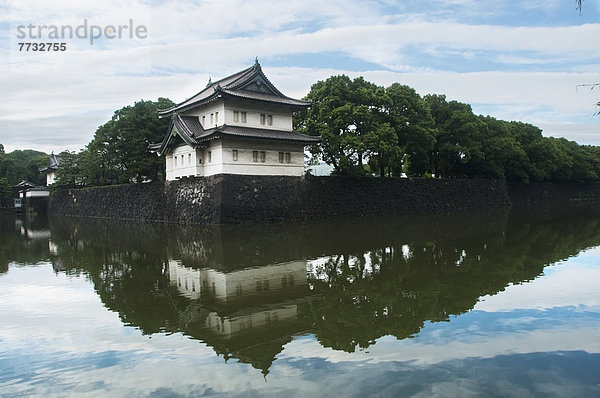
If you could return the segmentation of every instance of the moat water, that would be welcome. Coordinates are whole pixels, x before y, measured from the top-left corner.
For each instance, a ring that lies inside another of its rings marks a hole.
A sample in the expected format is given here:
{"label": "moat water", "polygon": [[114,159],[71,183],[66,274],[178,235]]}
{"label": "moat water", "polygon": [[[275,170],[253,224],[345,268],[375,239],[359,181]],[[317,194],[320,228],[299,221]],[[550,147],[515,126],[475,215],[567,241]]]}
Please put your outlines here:
{"label": "moat water", "polygon": [[0,218],[0,396],[96,396],[189,397],[204,396],[449,397],[515,397],[600,397],[600,205],[574,207],[514,209],[486,213],[343,220],[308,223],[206,227],[60,218]]}

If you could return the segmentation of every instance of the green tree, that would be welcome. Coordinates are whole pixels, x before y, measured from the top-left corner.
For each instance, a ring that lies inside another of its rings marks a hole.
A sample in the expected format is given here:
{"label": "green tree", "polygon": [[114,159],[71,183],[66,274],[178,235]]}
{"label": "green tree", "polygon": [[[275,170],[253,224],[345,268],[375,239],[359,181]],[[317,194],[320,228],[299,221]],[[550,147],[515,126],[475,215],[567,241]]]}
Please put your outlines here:
{"label": "green tree", "polygon": [[98,128],[93,139],[88,145],[85,152],[81,157],[82,178],[87,184],[96,185],[157,180],[164,175],[164,160],[146,150],[149,143],[162,141],[169,124],[169,119],[159,119],[156,113],[157,109],[172,106],[173,102],[165,98],[159,98],[156,102],[140,100],[132,106],[127,106],[116,111],[111,120]]}
{"label": "green tree", "polygon": [[9,198],[10,198],[12,194],[12,190],[10,185],[8,182],[7,178],[0,178],[0,199]]}
{"label": "green tree", "polygon": [[59,154],[61,160],[59,168],[56,171],[56,179],[55,186],[65,188],[71,188],[80,187],[83,185],[82,178],[82,172],[80,162],[81,152],[80,154],[70,151],[64,151]]}
{"label": "green tree", "polygon": [[45,181],[45,176],[39,172],[39,168],[44,167],[49,156],[43,152],[32,150],[15,150],[7,154],[5,153],[0,153],[0,178],[5,177],[10,185],[15,185],[23,180],[27,180],[37,185],[44,185]]}
{"label": "green tree", "polygon": [[386,166],[388,169],[388,174],[391,174],[393,165],[401,164],[402,151],[398,144],[398,137],[394,128],[388,123],[381,123],[365,135],[366,152],[369,158],[369,165],[372,170],[378,170],[381,177],[385,176]]}
{"label": "green tree", "polygon": [[[435,125],[428,105],[412,87],[395,83],[386,89],[386,94],[389,98],[390,102],[387,114],[390,125],[394,127],[398,138],[399,145],[403,148],[406,155],[407,165],[406,170],[409,176],[421,176],[428,172],[431,172],[430,153],[434,147],[435,139]],[[395,164],[397,174],[401,165]]]}
{"label": "green tree", "polygon": [[149,152],[147,148],[149,143],[162,141],[169,125],[169,119],[159,119],[156,113],[158,108],[166,108],[174,105],[170,99],[160,98],[155,102],[142,100],[117,110],[109,121],[98,127],[91,142],[79,153],[65,152],[57,173],[58,186],[90,186],[152,181],[164,178],[164,160]]}
{"label": "green tree", "polygon": [[[364,175],[364,166],[363,161],[370,155],[379,156],[382,161],[387,155],[387,144],[382,143],[381,139],[393,139],[385,125],[383,114],[387,101],[384,88],[368,82],[361,77],[351,80],[348,76],[340,75],[331,77],[324,81],[320,81],[314,84],[306,98],[312,102],[312,106],[307,110],[302,112],[296,119],[296,128],[307,134],[321,136],[322,142],[317,146],[311,147],[311,152],[333,166],[337,175]],[[369,148],[369,143],[375,147]]]}

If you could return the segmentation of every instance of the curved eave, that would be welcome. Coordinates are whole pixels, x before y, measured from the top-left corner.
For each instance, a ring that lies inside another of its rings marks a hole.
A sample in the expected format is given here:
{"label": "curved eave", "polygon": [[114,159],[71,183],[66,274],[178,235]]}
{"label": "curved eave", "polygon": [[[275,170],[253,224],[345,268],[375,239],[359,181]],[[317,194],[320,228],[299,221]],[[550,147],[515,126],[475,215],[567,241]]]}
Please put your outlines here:
{"label": "curved eave", "polygon": [[185,125],[179,115],[173,115],[167,134],[161,143],[149,144],[148,149],[153,152],[155,152],[162,156],[166,153],[179,136],[186,144],[192,147],[196,147],[198,143],[193,137],[193,135]]}
{"label": "curved eave", "polygon": [[246,91],[239,91],[223,90],[223,94],[227,96],[260,102],[267,103],[282,105],[287,106],[291,108],[298,109],[302,109],[307,108],[311,106],[311,102],[299,100],[287,97],[280,97]]}
{"label": "curved eave", "polygon": [[192,102],[185,104],[185,102],[179,105],[169,108],[162,110],[157,110],[158,117],[165,117],[173,115],[175,113],[185,112],[186,111],[206,104],[214,101],[220,98],[222,94],[220,90],[216,90],[213,94],[205,98]]}
{"label": "curved eave", "polygon": [[222,126],[222,127],[207,131],[202,137],[196,137],[197,142],[200,143],[224,137],[265,141],[276,142],[280,142],[299,143],[305,145],[315,144],[321,141],[321,137],[310,136],[295,132],[284,132],[288,137],[277,135],[277,134],[282,132],[274,130],[272,136],[268,130],[264,130],[260,133],[256,133],[251,130],[242,131],[235,131],[227,130],[227,126]]}

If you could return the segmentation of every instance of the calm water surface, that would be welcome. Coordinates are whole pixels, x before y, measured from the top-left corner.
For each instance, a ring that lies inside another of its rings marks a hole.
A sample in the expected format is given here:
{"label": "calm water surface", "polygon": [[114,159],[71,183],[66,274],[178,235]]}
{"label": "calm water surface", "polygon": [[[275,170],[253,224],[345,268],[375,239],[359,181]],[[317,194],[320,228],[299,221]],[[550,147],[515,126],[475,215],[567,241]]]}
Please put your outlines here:
{"label": "calm water surface", "polygon": [[214,396],[267,396],[522,397],[600,397],[600,209],[597,205],[567,209],[521,209],[489,214],[351,220],[289,225],[198,227],[71,219],[30,219],[0,218],[0,396],[138,396],[161,397]]}

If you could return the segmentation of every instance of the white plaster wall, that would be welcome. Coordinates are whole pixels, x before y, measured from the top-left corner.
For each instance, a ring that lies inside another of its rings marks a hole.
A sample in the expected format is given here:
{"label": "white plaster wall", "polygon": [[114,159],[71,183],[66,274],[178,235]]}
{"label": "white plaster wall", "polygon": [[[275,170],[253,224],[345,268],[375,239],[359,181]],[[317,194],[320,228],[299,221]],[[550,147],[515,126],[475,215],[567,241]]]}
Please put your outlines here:
{"label": "white plaster wall", "polygon": [[[209,176],[219,174],[255,175],[273,176],[277,175],[286,176],[295,176],[300,177],[304,175],[304,153],[302,144],[266,144],[262,142],[242,141],[227,141],[215,140],[210,142],[208,148],[196,150],[186,145],[178,147],[165,156],[166,168],[166,180],[172,180],[187,177]],[[259,152],[258,162],[254,162],[253,155],[254,150]],[[238,150],[238,161],[233,160],[233,149]],[[284,163],[279,163],[279,152],[284,152]],[[290,153],[290,163],[285,163],[285,153]],[[260,154],[265,151],[265,162],[260,162]],[[209,150],[211,152],[210,163],[208,154]],[[177,166],[175,166],[175,157],[177,157]]]}
{"label": "white plaster wall", "polygon": [[[230,125],[278,130],[292,131],[292,113],[281,113],[281,108],[275,108],[263,107],[258,109],[254,109],[239,107],[225,107],[225,124]],[[264,126],[260,124],[260,114],[272,115],[273,119],[273,124],[270,126],[265,122]],[[246,123],[242,123],[241,114],[243,111],[247,112],[247,116]],[[238,122],[234,122],[234,111],[240,112]]]}
{"label": "white plaster wall", "polygon": [[46,176],[47,180],[47,186],[48,186],[52,184],[56,181],[56,175],[55,171],[49,171]]}
{"label": "white plaster wall", "polygon": [[[221,140],[214,140],[209,143],[207,148],[203,150],[203,175],[208,176],[223,173],[223,155],[222,144]],[[208,154],[209,150],[211,153],[211,161],[209,162],[209,158]]]}
{"label": "white plaster wall", "polygon": [[[183,177],[201,176],[203,171],[203,165],[200,163],[201,157],[198,156],[198,152],[193,148],[187,145],[183,145],[176,148],[165,156],[166,166],[166,180],[174,180]],[[177,158],[177,162],[175,162],[175,158]]]}
{"label": "white plaster wall", "polygon": [[32,191],[34,190],[30,191],[26,191],[25,193],[25,197],[31,198],[42,197],[49,197],[49,191],[43,190],[38,190]]}
{"label": "white plaster wall", "polygon": [[[222,161],[221,173],[226,174],[253,175],[268,175],[301,176],[304,174],[304,157],[303,146],[300,144],[291,144],[287,143],[277,144],[239,140],[239,141],[230,140],[223,141],[220,153]],[[279,152],[289,152],[291,157],[291,163],[285,163],[285,154],[284,157],[284,163],[279,163]],[[259,157],[258,162],[254,162],[253,157],[253,151],[259,151]],[[233,161],[233,151],[235,148],[238,152],[238,161]],[[265,151],[265,162],[260,162],[260,152]],[[211,175],[208,170],[205,170],[205,175]]]}
{"label": "white plaster wall", "polygon": [[[182,113],[187,116],[197,116],[204,129],[215,127],[215,124],[218,126],[225,124],[226,117],[226,113],[224,103],[221,99],[210,103],[199,109],[196,109]],[[218,118],[216,124],[213,116],[213,125],[210,124],[210,116],[211,112],[213,115],[218,112]],[[202,124],[202,116],[206,117],[205,118],[205,122],[206,123]]]}

